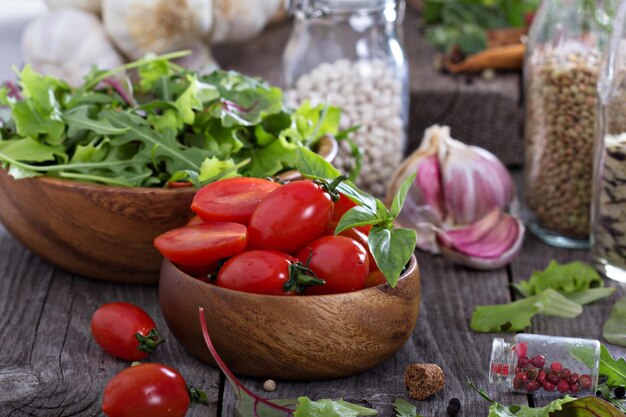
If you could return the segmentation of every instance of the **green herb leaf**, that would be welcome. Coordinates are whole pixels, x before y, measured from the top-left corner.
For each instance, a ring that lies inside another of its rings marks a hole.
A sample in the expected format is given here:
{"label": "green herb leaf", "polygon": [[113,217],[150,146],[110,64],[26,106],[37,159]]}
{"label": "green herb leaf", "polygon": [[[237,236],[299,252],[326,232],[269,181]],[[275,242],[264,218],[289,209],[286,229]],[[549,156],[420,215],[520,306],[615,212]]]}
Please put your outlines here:
{"label": "green herb leaf", "polygon": [[561,293],[570,300],[579,304],[584,305],[591,303],[596,301],[610,296],[615,293],[616,289],[614,288],[596,288],[570,293]]}
{"label": "green herb leaf", "polygon": [[390,209],[390,213],[393,218],[396,218],[399,214],[404,204],[407,195],[410,188],[415,181],[416,176],[418,172],[416,172],[406,178],[402,183],[398,191],[392,200],[392,204]]}
{"label": "green herb leaf", "polygon": [[594,288],[599,288],[604,286],[604,282],[597,272],[592,266],[580,261],[577,261],[564,264],[560,264],[553,259],[544,271],[535,271],[531,276],[529,280],[523,281],[513,286],[523,295],[526,296],[535,295],[548,288],[567,293],[572,293]]}
{"label": "green herb leaf", "polygon": [[582,307],[578,304],[569,300],[558,292],[551,289],[547,289],[540,294],[522,299],[508,304],[481,306],[477,306],[473,312],[470,326],[474,331],[481,332],[511,332],[520,331],[530,326],[532,317],[538,314],[542,314],[570,318],[576,317],[582,313]]}
{"label": "green herb leaf", "polygon": [[561,410],[550,413],[550,417],[622,417],[625,415],[622,412],[608,402],[596,397],[585,397],[562,404]]}
{"label": "green herb leaf", "polygon": [[416,231],[412,229],[389,229],[378,226],[374,226],[371,230],[368,239],[370,250],[376,263],[386,278],[391,287],[395,287],[403,270],[407,264],[415,248],[416,240]]}
{"label": "green herb leaf", "polygon": [[380,223],[384,220],[378,217],[368,209],[362,206],[356,206],[346,212],[339,221],[335,230],[335,234],[339,234],[345,230],[366,225],[375,225]]}
{"label": "green herb leaf", "polygon": [[393,405],[396,413],[396,417],[422,417],[417,414],[417,408],[413,405],[405,400],[400,398],[396,399]]}
{"label": "green herb leaf", "polygon": [[606,384],[610,387],[626,386],[626,361],[624,358],[614,359],[606,347],[602,344],[601,349],[599,373],[607,377]]}
{"label": "green herb leaf", "polygon": [[60,145],[48,145],[40,142],[30,137],[24,137],[26,138],[0,141],[0,160],[9,164],[15,161],[42,162],[56,160],[56,156],[66,159],[67,158],[64,147]]}
{"label": "green herb leaf", "polygon": [[608,341],[613,344],[626,347],[626,296],[615,303],[608,319],[603,326],[603,337]]}
{"label": "green herb leaf", "polygon": [[322,157],[309,149],[300,146],[297,151],[296,167],[301,174],[307,177],[318,179],[325,179],[336,178],[342,174]]}
{"label": "green herb leaf", "polygon": [[564,398],[557,399],[542,407],[533,408],[525,406],[512,406],[506,407],[498,403],[493,403],[490,407],[490,412],[489,417],[554,417],[560,415],[559,412],[564,409],[565,405],[576,400],[575,398],[566,395]]}
{"label": "green herb leaf", "polygon": [[369,416],[377,415],[378,414],[377,410],[356,405],[340,400],[336,401],[325,399],[314,401],[306,397],[299,397],[298,400],[296,409],[293,414],[294,417],[346,417]]}
{"label": "green herb leaf", "polygon": [[68,136],[75,136],[79,130],[86,130],[101,135],[116,135],[125,133],[129,130],[126,128],[116,128],[107,120],[94,120],[89,117],[89,106],[81,106],[68,110],[63,115],[63,120],[68,124]]}

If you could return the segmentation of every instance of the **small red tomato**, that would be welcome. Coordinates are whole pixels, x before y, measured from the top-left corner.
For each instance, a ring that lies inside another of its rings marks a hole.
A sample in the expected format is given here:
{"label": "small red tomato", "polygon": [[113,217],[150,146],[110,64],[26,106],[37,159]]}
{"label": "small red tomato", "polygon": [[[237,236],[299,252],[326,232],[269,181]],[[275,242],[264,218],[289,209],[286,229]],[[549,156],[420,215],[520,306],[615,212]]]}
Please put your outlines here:
{"label": "small red tomato", "polygon": [[206,222],[231,222],[247,224],[253,211],[260,202],[270,193],[281,186],[279,183],[257,178],[230,178],[211,183],[200,189],[196,194],[192,202],[191,209]]}
{"label": "small red tomato", "polygon": [[333,202],[328,192],[320,185],[312,181],[305,180],[289,183],[275,190],[262,201],[253,212],[248,226],[250,247],[257,249],[270,249],[277,250],[287,253],[294,253],[308,242],[322,236],[333,214]]}
{"label": "small red tomato", "polygon": [[[366,250],[368,255],[369,263],[369,272],[380,271],[374,259],[369,247],[368,236],[358,228],[352,228],[343,231],[338,235],[343,236],[353,239],[362,245]],[[338,222],[332,219],[324,235],[334,235],[334,232],[338,223]]]}
{"label": "small red tomato", "polygon": [[102,411],[109,417],[184,417],[187,413],[191,400],[184,378],[174,369],[157,363],[143,363],[123,370],[113,377],[106,386],[103,394]]}
{"label": "small red tomato", "polygon": [[387,280],[383,274],[379,269],[374,270],[376,271],[369,272],[368,276],[367,276],[365,284],[365,288],[368,288],[380,285],[387,283]]}
{"label": "small red tomato", "polygon": [[308,244],[299,251],[296,257],[313,271],[318,278],[323,279],[326,284],[307,288],[304,294],[328,294],[343,293],[363,289],[369,270],[369,262],[367,253],[363,246],[354,240],[343,236],[325,236]]}
{"label": "small red tomato", "polygon": [[[290,255],[272,250],[253,250],[238,255],[228,260],[222,267],[218,273],[216,285],[226,288],[250,293],[274,295],[293,295],[302,290],[301,285],[313,285],[323,283],[311,277],[298,277],[298,268],[293,272],[293,266],[299,262]],[[294,273],[293,285],[286,287],[287,282]]]}
{"label": "small red tomato", "polygon": [[179,265],[193,267],[204,266],[208,268],[222,259],[231,257],[245,250],[247,239],[247,231],[245,226],[237,223],[213,222],[192,226],[187,226],[171,230],[157,237],[154,242],[155,246],[165,258]]}
{"label": "small red tomato", "polygon": [[143,359],[161,343],[156,325],[149,315],[142,309],[132,304],[124,302],[116,302],[103,305],[94,312],[91,321],[91,331],[95,340],[105,351],[118,358],[128,361],[135,361]]}
{"label": "small red tomato", "polygon": [[[352,208],[358,205],[343,194],[340,193],[340,197],[338,201],[334,205],[334,211],[332,219],[337,222],[342,218],[344,214]],[[368,235],[372,227],[371,225],[361,226],[356,228],[366,235]]]}

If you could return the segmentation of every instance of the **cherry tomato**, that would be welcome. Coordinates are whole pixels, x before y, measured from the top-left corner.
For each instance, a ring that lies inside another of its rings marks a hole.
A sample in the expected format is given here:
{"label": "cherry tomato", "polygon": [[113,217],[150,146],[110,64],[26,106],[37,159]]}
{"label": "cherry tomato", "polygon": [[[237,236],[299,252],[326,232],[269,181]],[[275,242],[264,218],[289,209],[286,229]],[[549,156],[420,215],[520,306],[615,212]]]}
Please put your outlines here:
{"label": "cherry tomato", "polygon": [[164,257],[173,262],[185,266],[205,266],[209,267],[221,259],[231,257],[245,250],[247,239],[247,231],[245,226],[237,223],[214,222],[184,227],[171,230],[157,237],[154,242],[155,246]]}
{"label": "cherry tomato", "polygon": [[363,246],[354,240],[343,236],[325,236],[308,244],[297,253],[296,257],[313,271],[317,277],[326,281],[325,285],[314,286],[306,289],[304,294],[331,294],[348,292],[363,289],[369,270],[369,262],[367,253]]}
{"label": "cherry tomato", "polygon": [[191,209],[206,222],[223,221],[247,224],[254,209],[265,197],[281,185],[275,182],[257,178],[230,178],[211,183],[200,189],[196,194],[192,202]]}
{"label": "cherry tomato", "polygon": [[[340,197],[338,201],[334,205],[334,211],[332,219],[338,223],[345,213],[352,208],[358,205],[343,194],[340,193]],[[371,225],[361,226],[356,228],[366,235],[368,235],[372,227]]]}
{"label": "cherry tomato", "polygon": [[365,284],[365,288],[368,288],[376,286],[387,283],[387,280],[383,274],[379,269],[370,272],[367,277]]}
{"label": "cherry tomato", "polygon": [[143,359],[161,343],[156,325],[149,315],[142,309],[132,304],[124,302],[116,302],[103,305],[94,312],[91,321],[91,329],[94,339],[105,351],[118,358],[129,361],[135,361]]}
{"label": "cherry tomato", "polygon": [[333,203],[330,195],[317,183],[307,180],[291,182],[275,190],[260,203],[254,211],[248,225],[250,247],[257,249],[273,249],[288,253],[294,253],[308,242],[322,236],[333,214]]}
{"label": "cherry tomato", "polygon": [[184,378],[175,369],[156,363],[143,363],[123,370],[112,378],[105,388],[103,396],[102,411],[109,417],[181,417],[186,416],[191,400]]}
{"label": "cherry tomato", "polygon": [[[353,239],[362,245],[365,249],[368,255],[369,265],[369,272],[379,271],[379,269],[371,253],[369,246],[368,240],[368,236],[358,228],[353,228],[342,231],[339,235],[344,236]],[[333,235],[336,228],[338,222],[332,219],[324,235]]]}
{"label": "cherry tomato", "polygon": [[[216,284],[221,287],[258,294],[279,295],[295,295],[302,287],[302,279],[308,282],[310,278],[304,277],[299,280],[294,277],[293,286],[285,289],[285,284],[289,281],[291,273],[290,267],[298,262],[294,257],[278,251],[270,250],[253,250],[238,255],[228,260],[219,271]],[[310,284],[315,284],[316,280],[312,280]]]}
{"label": "cherry tomato", "polygon": [[194,215],[186,224],[186,226],[191,226],[205,223],[204,220],[197,215]]}

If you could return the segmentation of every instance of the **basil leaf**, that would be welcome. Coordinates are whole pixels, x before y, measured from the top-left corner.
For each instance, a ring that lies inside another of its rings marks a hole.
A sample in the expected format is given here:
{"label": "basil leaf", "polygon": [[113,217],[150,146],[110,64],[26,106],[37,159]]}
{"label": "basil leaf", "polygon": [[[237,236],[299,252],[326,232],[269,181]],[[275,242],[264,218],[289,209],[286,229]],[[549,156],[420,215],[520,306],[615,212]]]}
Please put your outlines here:
{"label": "basil leaf", "polygon": [[360,206],[356,206],[347,211],[340,220],[335,230],[335,234],[339,234],[345,230],[366,225],[375,225],[381,223],[383,220],[379,218],[373,213],[366,208]]}
{"label": "basil leaf", "polygon": [[309,149],[303,147],[299,147],[297,152],[296,163],[296,168],[303,176],[319,179],[328,179],[335,178],[341,175],[339,171],[335,168],[322,157]]}
{"label": "basil leaf", "polygon": [[369,416],[373,416],[378,414],[378,411],[373,409],[349,403],[342,400],[337,400],[323,399],[315,401],[312,400],[307,397],[299,397],[296,408],[292,417],[346,417]]}
{"label": "basil leaf", "polygon": [[396,417],[422,417],[417,414],[417,407],[403,399],[398,398],[400,399],[396,399],[393,405],[396,413]]}
{"label": "basil leaf", "polygon": [[412,229],[389,229],[378,226],[374,226],[371,230],[368,239],[370,250],[376,263],[386,278],[391,287],[395,287],[403,270],[408,262],[415,248],[416,238],[416,231]]}
{"label": "basil leaf", "polygon": [[395,219],[399,214],[404,204],[407,195],[410,188],[416,180],[417,171],[404,180],[395,196],[394,196],[390,210],[391,216]]}

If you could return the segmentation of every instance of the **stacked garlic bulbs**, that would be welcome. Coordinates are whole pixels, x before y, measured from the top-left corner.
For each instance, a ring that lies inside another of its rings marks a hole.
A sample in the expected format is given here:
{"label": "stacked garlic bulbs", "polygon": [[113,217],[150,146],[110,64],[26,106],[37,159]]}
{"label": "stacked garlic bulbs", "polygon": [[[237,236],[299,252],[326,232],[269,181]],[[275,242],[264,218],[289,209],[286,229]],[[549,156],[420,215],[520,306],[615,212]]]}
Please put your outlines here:
{"label": "stacked garlic bulbs", "polygon": [[84,76],[96,64],[101,70],[115,67],[127,60],[136,60],[150,53],[160,54],[186,49],[192,50],[192,55],[178,63],[195,70],[208,70],[216,67],[209,45],[224,42],[242,42],[259,34],[269,21],[282,12],[283,0],[45,0],[52,11],[33,22],[24,30],[21,46],[25,63],[31,64],[36,71],[57,76],[75,86],[81,84]]}
{"label": "stacked garlic bulbs", "polygon": [[515,186],[509,173],[502,163],[492,154],[481,148],[466,145],[450,136],[450,127],[434,125],[426,130],[420,147],[403,162],[394,175],[388,194],[388,201],[396,194],[402,181],[415,172],[417,177],[409,190],[404,206],[397,220],[404,227],[412,227],[417,231],[419,248],[434,253],[440,253],[454,262],[478,269],[494,269],[509,263],[521,250],[524,233],[523,223],[517,218],[507,213],[516,199]]}

